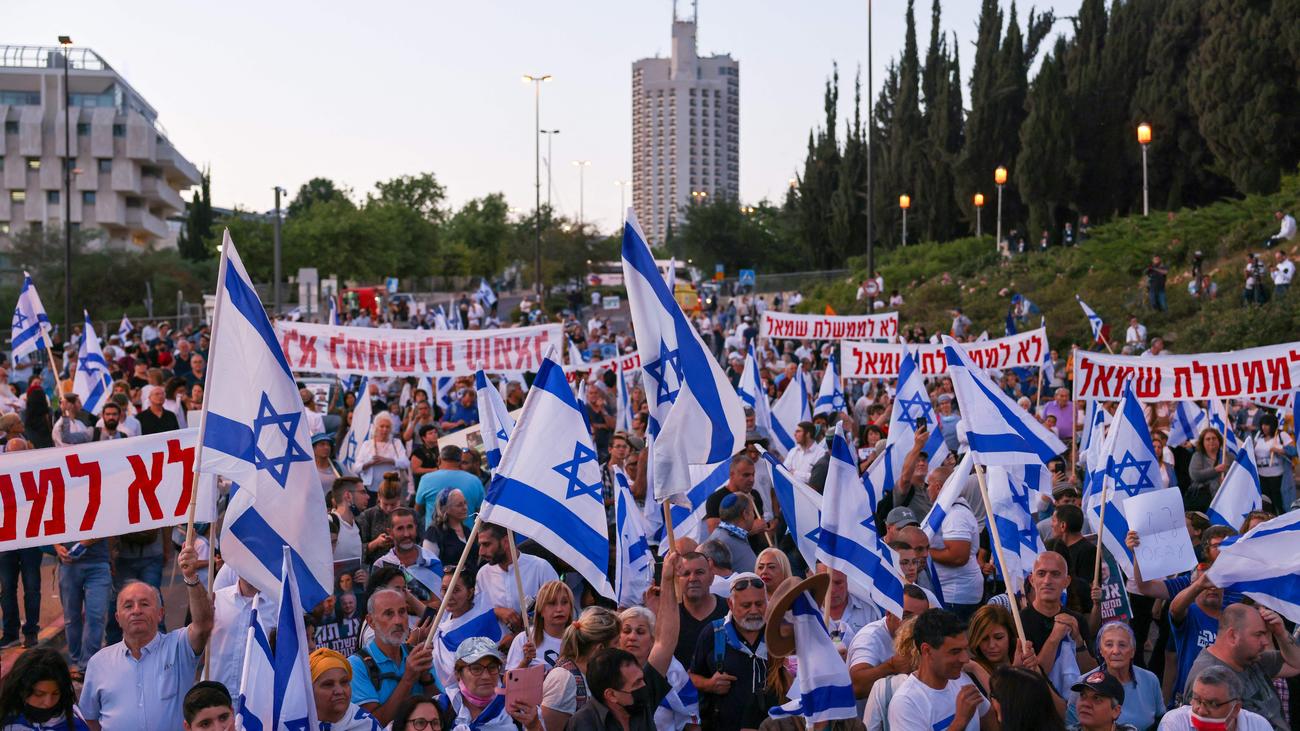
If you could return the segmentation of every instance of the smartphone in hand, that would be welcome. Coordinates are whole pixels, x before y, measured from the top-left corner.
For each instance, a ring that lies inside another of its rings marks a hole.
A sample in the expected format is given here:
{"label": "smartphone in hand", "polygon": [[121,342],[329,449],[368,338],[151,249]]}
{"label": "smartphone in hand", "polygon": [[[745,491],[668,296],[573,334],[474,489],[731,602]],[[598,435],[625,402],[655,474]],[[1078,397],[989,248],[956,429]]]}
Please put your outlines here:
{"label": "smartphone in hand", "polygon": [[542,689],[546,671],[546,665],[538,665],[530,667],[513,669],[506,672],[502,692],[505,696],[507,709],[517,701],[527,706],[539,706],[542,699]]}

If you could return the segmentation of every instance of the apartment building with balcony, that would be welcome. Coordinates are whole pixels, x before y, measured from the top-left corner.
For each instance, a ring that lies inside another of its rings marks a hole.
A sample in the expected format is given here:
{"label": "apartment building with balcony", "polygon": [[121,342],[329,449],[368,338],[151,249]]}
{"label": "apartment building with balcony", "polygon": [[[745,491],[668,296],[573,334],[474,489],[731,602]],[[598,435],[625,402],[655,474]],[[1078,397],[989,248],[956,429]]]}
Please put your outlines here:
{"label": "apartment building with balcony", "polygon": [[[158,113],[101,57],[90,49],[54,47],[0,45],[0,242],[2,248],[17,234],[34,229],[62,229],[65,213],[63,164],[72,166],[70,222],[74,230],[96,231],[95,245],[126,248],[175,247],[176,236],[168,220],[184,213],[183,192],[201,182],[200,171],[173,146],[158,121]],[[68,60],[69,126],[65,127],[64,59]]]}
{"label": "apartment building with balcony", "polygon": [[697,14],[689,21],[677,19],[674,5],[671,58],[645,58],[632,63],[633,165],[633,204],[650,244],[663,245],[670,229],[685,220],[686,206],[722,197],[729,200],[739,200],[739,63],[728,54],[699,57],[696,44]]}

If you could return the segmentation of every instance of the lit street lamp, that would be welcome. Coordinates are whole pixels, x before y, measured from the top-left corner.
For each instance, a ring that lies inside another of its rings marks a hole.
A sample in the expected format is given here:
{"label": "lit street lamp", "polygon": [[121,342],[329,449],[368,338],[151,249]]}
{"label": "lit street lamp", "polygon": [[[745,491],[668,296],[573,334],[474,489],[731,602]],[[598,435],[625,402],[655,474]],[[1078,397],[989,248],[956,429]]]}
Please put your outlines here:
{"label": "lit street lamp", "polygon": [[551,75],[526,75],[522,77],[524,83],[533,83],[535,91],[535,188],[536,192],[535,203],[535,286],[539,300],[543,297],[542,278],[541,236],[540,193],[541,184],[540,179],[540,88],[542,83],[552,79]]}
{"label": "lit street lamp", "polygon": [[1142,152],[1143,186],[1143,215],[1148,217],[1149,211],[1148,171],[1147,164],[1147,148],[1152,139],[1152,131],[1151,126],[1147,123],[1143,122],[1137,126],[1137,139],[1141,146]]}
{"label": "lit street lamp", "polygon": [[571,163],[578,168],[580,183],[580,208],[578,222],[580,232],[583,226],[585,214],[584,191],[584,169],[592,164],[590,160],[575,160]]}
{"label": "lit street lamp", "polygon": [[1002,208],[1003,188],[1008,178],[1007,169],[1003,166],[998,166],[995,170],[995,181],[998,191],[997,218],[996,234],[995,245],[1000,245],[1002,240],[1001,234],[1002,230]]}
{"label": "lit street lamp", "polygon": [[984,206],[985,198],[982,193],[976,193],[973,198],[973,202],[977,212],[977,222],[976,237],[982,237],[982,207]]}
{"label": "lit street lamp", "polygon": [[708,195],[707,191],[691,191],[692,202],[696,204],[701,204],[705,203]]}
{"label": "lit street lamp", "polygon": [[907,212],[910,207],[910,195],[903,194],[899,196],[899,206],[902,211],[902,245],[906,247],[907,241]]}

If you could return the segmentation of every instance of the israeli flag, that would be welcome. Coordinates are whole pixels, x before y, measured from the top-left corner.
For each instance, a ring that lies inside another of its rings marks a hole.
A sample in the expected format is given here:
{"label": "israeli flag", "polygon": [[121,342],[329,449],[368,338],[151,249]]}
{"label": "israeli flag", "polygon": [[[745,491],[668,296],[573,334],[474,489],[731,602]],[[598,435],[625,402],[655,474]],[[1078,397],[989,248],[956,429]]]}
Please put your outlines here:
{"label": "israeli flag", "polygon": [[840,383],[837,359],[833,354],[828,360],[815,404],[814,415],[829,413],[845,412],[847,404]]}
{"label": "israeli flag", "polygon": [[952,338],[944,336],[945,356],[961,413],[966,424],[968,444],[976,464],[1012,466],[1018,464],[1046,463],[1067,449],[1060,439],[1019,406],[991,381],[987,373],[970,362],[968,355]]}
{"label": "israeli flag", "polygon": [[743,370],[737,389],[742,401],[755,412],[755,430],[769,441],[769,447],[779,456],[784,456],[787,449],[774,438],[772,423],[771,406],[766,391],[761,384],[760,369],[753,344],[749,345]]}
{"label": "israeli flag", "polygon": [[[917,420],[925,420],[929,434],[924,448],[931,470],[941,466],[950,453],[915,357],[906,350],[901,358],[895,394],[892,404],[890,426],[886,445],[893,446],[889,453],[889,475],[894,480],[901,472],[906,455],[911,449],[915,439]],[[892,489],[894,481],[880,486],[886,491]]]}
{"label": "israeli flag", "polygon": [[771,407],[770,416],[770,424],[773,434],[773,444],[780,448],[781,453],[790,452],[796,445],[794,434],[799,423],[812,420],[807,383],[803,373],[802,365],[799,365],[794,379]]}
{"label": "israeli flag", "polygon": [[876,530],[873,506],[867,501],[857,470],[857,462],[840,425],[837,424],[832,442],[828,472],[824,490],[816,558],[832,568],[842,571],[863,596],[869,595],[884,611],[902,617],[903,590],[904,581],[899,571],[894,553],[881,539]]}
{"label": "israeli flag", "polygon": [[130,335],[134,328],[134,326],[124,313],[123,317],[120,323],[117,333],[122,342],[124,343],[128,340]]}
{"label": "israeli flag", "polygon": [[444,306],[439,304],[434,311],[434,330],[449,330],[451,329]]}
{"label": "israeli flag", "polygon": [[1087,400],[1085,404],[1085,415],[1080,447],[1082,455],[1081,462],[1087,468],[1091,468],[1099,463],[1102,453],[1101,448],[1104,443],[1107,429],[1112,421],[1112,417],[1109,411],[1099,402],[1095,400]]}
{"label": "israeli flag", "polygon": [[1208,579],[1226,593],[1242,593],[1294,622],[1300,622],[1300,554],[1295,548],[1300,542],[1300,511],[1291,511],[1257,526],[1242,536],[1230,538],[1224,541],[1218,558],[1208,570]]}
{"label": "israeli flag", "polygon": [[[1132,381],[1130,377],[1124,383],[1120,404],[1101,450],[1101,459],[1093,466],[1094,476],[1084,497],[1084,512],[1092,529],[1098,533],[1104,545],[1126,576],[1133,576],[1133,557],[1125,542],[1129,527],[1122,505],[1123,501],[1131,497],[1161,488],[1161,456],[1154,453],[1150,433],[1142,407],[1133,390]],[[1102,526],[1101,503],[1108,501]]]}
{"label": "israeli flag", "polygon": [[356,458],[359,446],[370,438],[373,419],[373,406],[369,391],[369,379],[363,377],[348,433],[341,451],[340,462],[347,472],[357,474]]}
{"label": "israeli flag", "polygon": [[948,477],[936,497],[930,510],[921,522],[921,528],[932,541],[936,535],[941,535],[942,524],[958,499],[962,498],[966,480],[970,475],[975,464],[973,452],[966,452],[954,470]]}
{"label": "israeli flag", "polygon": [[799,666],[795,688],[791,689],[792,700],[783,705],[770,708],[770,717],[801,716],[813,724],[858,717],[856,702],[847,666],[836,648],[823,619],[822,613],[810,592],[805,592],[794,599],[783,620],[792,624]]}
{"label": "israeli flag", "polygon": [[1223,402],[1218,399],[1208,399],[1209,410],[1208,417],[1202,428],[1214,428],[1222,435],[1224,447],[1228,451],[1234,453],[1239,449],[1239,440],[1233,428],[1233,423],[1231,418],[1227,413]]}
{"label": "israeli flag", "polygon": [[282,583],[282,549],[289,547],[303,602],[313,608],[332,593],[333,567],[327,521],[303,518],[324,515],[325,505],[305,423],[301,396],[288,363],[227,230],[224,236],[203,413],[201,419],[199,472],[227,477],[234,483],[221,534],[222,557],[245,579],[278,601]]}
{"label": "israeli flag", "polygon": [[[642,367],[649,412],[649,433],[653,438],[651,479],[658,501],[690,491],[689,465],[722,465],[745,446],[745,423],[743,404],[692,323],[675,300],[672,291],[661,276],[634,214],[629,208],[622,246],[624,280]],[[670,409],[675,412],[674,425],[667,424]]]}
{"label": "israeli flag", "polygon": [[495,616],[494,608],[483,596],[481,592],[475,594],[473,605],[467,612],[459,617],[452,617],[449,613],[445,614],[437,629],[433,648],[435,656],[435,667],[439,672],[439,679],[445,688],[449,684],[454,686],[456,682],[453,670],[455,653],[461,642],[472,637],[487,637],[495,642],[499,642],[505,634],[503,626]]}
{"label": "israeli flag", "polygon": [[610,545],[598,456],[560,363],[548,352],[541,365],[517,423],[489,485],[482,509],[482,520],[510,528],[524,534],[577,571],[598,593],[613,600],[615,592],[606,574]]}
{"label": "israeli flag", "polygon": [[821,521],[822,495],[792,475],[772,453],[759,446],[759,452],[770,473],[773,489],[787,528],[806,564],[811,567],[816,566],[817,558],[816,552]]}
{"label": "israeli flag", "polygon": [[485,278],[481,278],[479,287],[475,292],[473,296],[486,308],[490,308],[497,303],[497,296]]}
{"label": "israeli flag", "polygon": [[328,315],[327,324],[333,326],[337,326],[341,325],[338,309],[337,301],[335,296],[331,296],[327,299],[329,304],[328,311]]}
{"label": "israeli flag", "polygon": [[[682,498],[670,503],[670,512],[675,538],[689,537],[699,542],[705,538],[704,517],[708,498],[729,481],[730,461],[712,465],[690,465],[691,488]],[[645,502],[645,515],[648,528],[653,539],[659,546],[659,552],[662,556],[668,551],[667,532],[664,526],[661,505],[655,502],[652,485],[647,485],[647,496]]]}
{"label": "israeli flag", "polygon": [[498,390],[491,385],[485,372],[481,369],[475,373],[475,384],[480,420],[480,435],[490,469],[495,471],[500,463],[503,450],[508,442],[515,426],[514,422]]}
{"label": "israeli flag", "polygon": [[1204,427],[1207,416],[1206,411],[1191,401],[1179,401],[1172,417],[1169,432],[1169,444],[1173,446],[1179,446],[1195,440]]}
{"label": "israeli flag", "polygon": [[52,326],[37,292],[30,274],[24,271],[24,279],[12,320],[11,341],[12,356],[15,360],[42,347],[42,337],[48,342],[48,334]]}
{"label": "israeli flag", "polygon": [[572,340],[568,340],[568,354],[569,366],[572,367],[583,365],[588,361],[582,354],[576,343]]}
{"label": "israeli flag", "polygon": [[1094,341],[1099,342],[1104,342],[1104,323],[1101,317],[1076,294],[1076,300],[1084,311],[1089,323]]}
{"label": "israeli flag", "polygon": [[429,380],[425,381],[430,385],[430,395],[436,406],[445,414],[448,409],[450,409],[453,399],[453,387],[455,379],[451,377],[437,377],[435,386],[433,381]]}
{"label": "israeli flag", "polygon": [[628,377],[622,368],[615,366],[617,395],[616,420],[616,430],[628,433],[632,433],[632,418],[634,414],[630,397],[630,387],[628,383]]}
{"label": "israeli flag", "polygon": [[99,339],[95,332],[89,315],[83,309],[84,321],[84,332],[79,349],[77,370],[74,376],[73,391],[80,399],[84,409],[95,415],[99,414],[110,392],[112,380],[107,363],[102,352]]}
{"label": "israeli flag", "polygon": [[237,719],[241,729],[265,729],[269,731],[292,731],[317,728],[316,707],[308,654],[308,644],[303,618],[304,610],[295,576],[295,565],[299,563],[286,545],[283,550],[281,575],[283,579],[276,593],[286,599],[279,604],[275,646],[273,650],[257,615],[259,611],[274,611],[274,602],[265,594],[259,594],[251,611],[249,634],[241,680],[241,691],[237,703]]}
{"label": "israeli flag", "polygon": [[[1254,451],[1254,440],[1248,437],[1242,448],[1236,451],[1234,461],[1225,473],[1220,486],[1209,507],[1208,516],[1212,524],[1224,525],[1239,530],[1250,512],[1262,509],[1263,499]],[[1273,506],[1276,511],[1282,506]]]}
{"label": "israeli flag", "polygon": [[615,573],[615,598],[620,607],[641,606],[644,602],[644,594],[653,582],[653,557],[649,548],[644,518],[632,495],[627,477],[620,467],[613,465],[612,470],[616,494],[615,515],[617,535],[617,543]]}
{"label": "israeli flag", "polygon": [[[1037,488],[1016,477],[1009,468],[995,466],[987,469],[986,474],[987,486],[991,508],[987,513],[995,522],[998,533],[1001,561],[998,566],[1002,573],[1005,583],[1017,594],[1022,594],[1025,580],[1030,575],[1035,561],[1045,548],[1032,513],[1031,497],[1037,493]],[[999,562],[999,552],[993,552],[994,562]]]}

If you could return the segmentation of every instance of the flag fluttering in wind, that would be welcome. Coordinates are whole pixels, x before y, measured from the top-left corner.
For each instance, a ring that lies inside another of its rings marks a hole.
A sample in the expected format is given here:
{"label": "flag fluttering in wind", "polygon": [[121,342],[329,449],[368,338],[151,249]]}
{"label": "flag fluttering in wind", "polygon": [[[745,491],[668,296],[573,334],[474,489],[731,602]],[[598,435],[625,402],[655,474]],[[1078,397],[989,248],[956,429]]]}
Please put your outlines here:
{"label": "flag fluttering in wind", "polygon": [[359,470],[356,463],[356,458],[360,445],[370,438],[373,418],[373,407],[369,392],[369,378],[363,378],[352,415],[351,423],[340,454],[340,463],[348,472],[355,473]]}
{"label": "flag fluttering in wind", "polygon": [[615,576],[615,597],[619,606],[625,607],[642,605],[646,591],[653,582],[653,557],[649,548],[644,518],[632,495],[627,477],[619,466],[612,467],[616,495],[615,522],[617,534]]}
{"label": "flag fluttering in wind", "polygon": [[1207,573],[1208,579],[1226,593],[1241,593],[1272,609],[1293,622],[1300,622],[1300,551],[1295,550],[1300,541],[1300,511],[1291,511],[1253,528],[1243,536],[1233,536],[1223,542],[1218,557]]}
{"label": "flag fluttering in wind", "polygon": [[923,419],[929,434],[924,447],[930,468],[935,469],[942,465],[950,453],[942,432],[941,426],[915,358],[910,352],[905,352],[901,358],[895,394],[892,404],[889,432],[886,444],[892,447],[889,453],[889,484],[880,486],[885,490],[890,490],[901,471],[906,455],[912,448],[916,434],[917,423]]}
{"label": "flag fluttering in wind", "polygon": [[848,408],[840,383],[838,361],[833,354],[828,360],[814,408],[814,415],[829,413],[843,412]]}
{"label": "flag fluttering in wind", "polygon": [[1209,399],[1208,403],[1209,407],[1207,419],[1201,428],[1213,428],[1219,432],[1223,439],[1223,448],[1235,454],[1239,447],[1239,441],[1234,429],[1232,419],[1227,413],[1223,402],[1218,399]]}
{"label": "flag fluttering in wind", "polygon": [[755,429],[761,437],[768,439],[770,448],[780,457],[787,451],[774,439],[772,427],[771,405],[762,384],[759,372],[760,368],[753,345],[749,345],[742,374],[737,386],[737,390],[743,402],[755,412]]}
{"label": "flag fluttering in wind", "polygon": [[1203,428],[1207,416],[1205,411],[1191,401],[1178,401],[1171,421],[1169,435],[1169,444],[1176,447],[1195,440]]}
{"label": "flag fluttering in wind", "polygon": [[[1239,530],[1250,512],[1263,509],[1263,500],[1260,481],[1254,451],[1254,441],[1249,436],[1240,450],[1236,451],[1234,461],[1224,474],[1219,489],[1215,494],[1208,510],[1208,516],[1212,524],[1224,525]],[[1274,510],[1278,510],[1285,506],[1273,506]]]}
{"label": "flag fluttering in wind", "polygon": [[117,334],[123,343],[126,342],[134,328],[134,326],[124,313],[118,329]]}
{"label": "flag fluttering in wind", "polygon": [[[48,334],[52,327],[30,274],[24,271],[24,279],[12,320],[11,337],[11,355],[15,360],[42,347],[43,341],[48,343]],[[52,362],[51,368],[55,367]]]}
{"label": "flag fluttering in wind", "polygon": [[770,472],[774,495],[779,504],[786,528],[795,542],[798,551],[808,566],[815,566],[817,561],[816,551],[820,529],[823,496],[791,474],[773,454],[759,446],[760,455]]}
{"label": "flag fluttering in wind", "polygon": [[249,634],[245,653],[237,715],[240,727],[244,729],[265,729],[269,731],[290,731],[294,729],[313,729],[317,727],[316,708],[308,651],[308,644],[303,617],[304,611],[295,577],[295,560],[291,558],[289,548],[283,548],[280,595],[274,650],[258,616],[258,611],[275,611],[274,603],[264,594],[259,594],[251,611]]}
{"label": "flag fluttering in wind", "polygon": [[772,405],[770,411],[770,423],[774,437],[773,444],[779,447],[781,453],[789,452],[796,444],[794,434],[799,423],[812,420],[807,381],[804,375],[802,365],[799,365],[792,381],[787,385],[785,390]]}
{"label": "flag fluttering in wind", "polygon": [[1094,341],[1099,344],[1104,344],[1108,341],[1109,328],[1105,324],[1100,316],[1090,307],[1076,294],[1076,300],[1080,305],[1084,312],[1088,320]]}
{"label": "flag fluttering in wind", "polygon": [[1018,476],[1011,474],[1014,468],[990,467],[987,471],[987,488],[992,507],[988,512],[989,517],[997,522],[999,544],[1003,550],[991,552],[995,562],[1002,562],[998,567],[1001,571],[1005,582],[1017,594],[1023,593],[1024,580],[1030,575],[1037,556],[1046,550],[1033,516],[1032,499],[1038,495],[1037,485],[1031,486]]}
{"label": "flag fluttering in wind", "polygon": [[482,304],[484,308],[490,308],[497,303],[497,296],[485,278],[481,278],[479,287],[475,292],[473,296]]}
{"label": "flag fluttering in wind", "polygon": [[480,369],[475,373],[475,381],[480,419],[480,434],[489,466],[493,471],[499,465],[502,453],[514,428],[515,424],[498,390],[491,385],[484,370]]}
{"label": "flag fluttering in wind", "polygon": [[107,363],[102,352],[100,341],[93,328],[92,322],[88,314],[84,312],[84,332],[79,349],[77,369],[73,381],[73,392],[80,398],[83,409],[97,416],[106,402],[111,388],[112,380]]}

